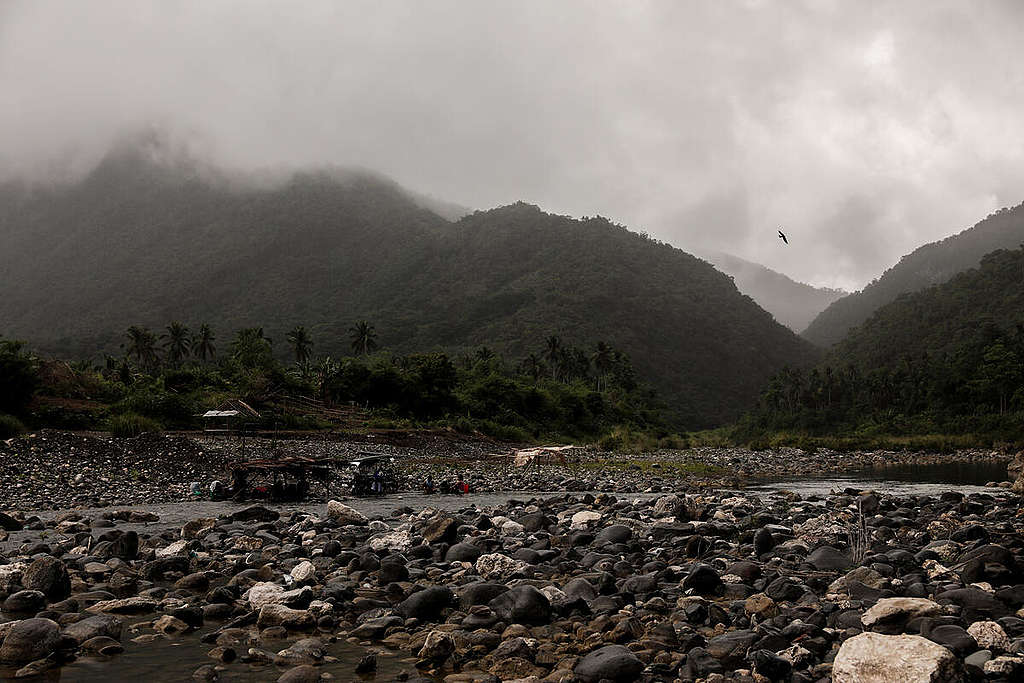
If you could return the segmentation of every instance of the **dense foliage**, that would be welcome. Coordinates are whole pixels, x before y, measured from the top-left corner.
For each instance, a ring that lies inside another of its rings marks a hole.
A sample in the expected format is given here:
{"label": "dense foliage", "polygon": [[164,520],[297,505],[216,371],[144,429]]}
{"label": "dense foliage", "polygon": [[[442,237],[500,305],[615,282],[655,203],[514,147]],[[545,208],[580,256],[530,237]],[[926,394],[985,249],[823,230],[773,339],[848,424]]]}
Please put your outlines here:
{"label": "dense foliage", "polygon": [[238,330],[221,356],[216,356],[213,330],[204,324],[195,335],[181,322],[170,323],[164,336],[134,325],[125,332],[125,352],[121,358],[109,357],[103,365],[54,361],[37,362],[20,345],[9,341],[2,347],[15,361],[0,363],[0,368],[20,368],[1,376],[0,388],[24,388],[18,410],[34,425],[107,429],[116,435],[129,436],[166,427],[200,427],[198,414],[238,397],[261,412],[262,427],[330,427],[342,409],[356,407],[362,426],[441,426],[517,440],[556,437],[596,440],[622,429],[667,436],[663,413],[652,392],[638,382],[627,355],[601,341],[585,349],[551,335],[518,363],[509,363],[486,346],[454,360],[441,351],[397,356],[384,351],[373,353],[367,342],[375,337],[374,326],[362,320],[353,327],[351,346],[358,356],[312,358],[313,339],[299,326],[286,337],[296,360],[289,365],[276,360],[261,327]]}
{"label": "dense foliage", "polygon": [[999,439],[1020,440],[1024,423],[1024,249],[1012,251],[999,250],[984,257],[979,268],[961,273],[948,282],[916,293],[904,295],[881,309],[834,348],[822,364],[808,371],[786,370],[772,379],[756,410],[743,424],[748,435],[788,429],[814,434],[839,433],[915,433],[986,434]]}
{"label": "dense foliage", "polygon": [[[5,334],[26,339],[46,354],[79,358],[128,351],[139,370],[151,371],[151,350],[159,347],[172,362],[182,331],[164,329],[168,320],[208,320],[215,330],[253,329],[276,344],[247,338],[245,353],[264,356],[257,365],[294,358],[284,341],[300,322],[320,355],[371,354],[377,345],[400,355],[442,350],[453,358],[486,345],[505,358],[525,358],[536,339],[552,333],[583,340],[602,340],[630,354],[639,376],[657,387],[678,424],[688,428],[719,424],[751,405],[767,378],[787,364],[797,366],[812,361],[813,349],[736,290],[729,278],[699,259],[600,218],[573,220],[522,203],[467,216],[453,223],[426,209],[394,183],[367,174],[334,172],[302,173],[273,184],[240,183],[193,164],[155,163],[144,149],[118,150],[76,185],[44,188],[0,187],[0,314]],[[361,335],[359,320],[373,321],[376,336]],[[121,332],[134,323],[140,335],[126,341]],[[46,244],[46,258],[37,258],[40,244]]]}
{"label": "dense foliage", "polygon": [[819,314],[803,333],[804,338],[822,346],[830,346],[842,340],[850,330],[862,324],[878,309],[896,299],[901,294],[915,292],[947,281],[958,273],[977,266],[984,255],[999,249],[1014,249],[1024,242],[1024,204],[1011,208],[1001,209],[967,230],[943,240],[925,245],[905,256],[893,267],[862,290],[837,300]]}

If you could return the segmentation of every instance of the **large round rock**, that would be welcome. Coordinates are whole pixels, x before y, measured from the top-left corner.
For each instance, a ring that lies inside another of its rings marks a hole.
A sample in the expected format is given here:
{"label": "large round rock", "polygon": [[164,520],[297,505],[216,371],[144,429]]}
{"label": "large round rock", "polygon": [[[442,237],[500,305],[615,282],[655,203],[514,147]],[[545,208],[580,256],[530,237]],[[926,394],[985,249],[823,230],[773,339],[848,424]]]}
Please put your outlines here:
{"label": "large round rock", "polygon": [[956,657],[947,649],[920,636],[908,635],[888,635],[873,633],[864,633],[845,641],[836,655],[833,666],[833,683],[890,683],[894,681],[919,681],[923,683],[954,683],[963,680],[961,667]]}
{"label": "large round rock", "polygon": [[443,610],[454,603],[454,596],[451,590],[445,587],[437,586],[431,586],[411,595],[398,605],[398,611],[407,618],[415,618],[424,621],[436,621]]}
{"label": "large round rock", "polygon": [[581,659],[575,668],[574,673],[585,683],[596,683],[603,680],[626,682],[637,680],[644,668],[644,664],[626,647],[619,645],[608,645],[592,652]]}
{"label": "large round rock", "polygon": [[551,603],[545,595],[532,585],[519,585],[507,591],[490,601],[489,606],[501,620],[511,623],[541,625],[549,623],[551,618]]}
{"label": "large round rock", "polygon": [[71,582],[66,566],[58,559],[48,556],[44,556],[32,562],[23,573],[21,584],[27,589],[39,591],[43,593],[50,602],[62,601],[71,595]]}
{"label": "large round rock", "polygon": [[56,649],[61,641],[60,629],[57,623],[49,619],[33,618],[17,622],[10,630],[0,647],[0,662],[9,663],[20,663],[32,661],[46,657]]}

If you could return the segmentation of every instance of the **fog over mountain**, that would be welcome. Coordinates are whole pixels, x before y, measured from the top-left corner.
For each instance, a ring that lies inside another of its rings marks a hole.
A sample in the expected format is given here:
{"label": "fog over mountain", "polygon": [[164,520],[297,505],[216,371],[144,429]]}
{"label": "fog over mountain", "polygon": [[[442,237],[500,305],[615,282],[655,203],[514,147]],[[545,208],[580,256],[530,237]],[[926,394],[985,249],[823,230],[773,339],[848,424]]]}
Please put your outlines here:
{"label": "fog over mountain", "polygon": [[[374,169],[410,188],[461,206],[484,209],[523,199],[563,215],[607,217],[687,250],[712,249],[732,253],[811,284],[857,289],[921,243],[940,239],[1000,207],[1019,203],[1024,171],[1015,156],[1024,141],[1024,67],[1017,55],[1024,8],[1019,2],[739,2],[429,2],[179,3],[118,0],[90,3],[13,0],[0,5],[0,176],[52,177],[87,172],[120,134],[155,126],[218,165],[248,170],[334,165]],[[775,235],[783,225],[792,243],[785,247]]]}

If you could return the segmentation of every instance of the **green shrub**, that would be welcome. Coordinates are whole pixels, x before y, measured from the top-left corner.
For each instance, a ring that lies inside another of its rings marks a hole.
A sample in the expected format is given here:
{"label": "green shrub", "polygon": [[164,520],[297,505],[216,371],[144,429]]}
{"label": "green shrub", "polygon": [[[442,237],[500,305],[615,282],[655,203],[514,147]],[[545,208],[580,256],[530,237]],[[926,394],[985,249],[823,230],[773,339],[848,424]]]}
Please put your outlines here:
{"label": "green shrub", "polygon": [[18,419],[13,416],[5,414],[0,414],[0,439],[7,439],[19,435],[25,431],[25,426]]}
{"label": "green shrub", "polygon": [[114,437],[134,437],[146,432],[160,432],[163,428],[160,423],[152,419],[137,414],[129,413],[113,416],[109,421],[109,430]]}

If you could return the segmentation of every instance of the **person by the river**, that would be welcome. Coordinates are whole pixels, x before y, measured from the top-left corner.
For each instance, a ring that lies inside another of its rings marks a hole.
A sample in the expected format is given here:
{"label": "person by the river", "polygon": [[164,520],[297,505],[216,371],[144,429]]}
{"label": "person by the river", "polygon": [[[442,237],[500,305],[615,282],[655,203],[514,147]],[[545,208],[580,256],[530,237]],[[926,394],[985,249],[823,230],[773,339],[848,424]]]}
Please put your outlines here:
{"label": "person by the river", "polygon": [[424,492],[427,494],[433,494],[435,491],[435,485],[431,475],[429,473],[424,484]]}

